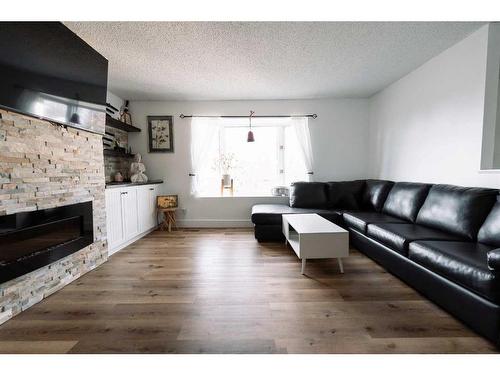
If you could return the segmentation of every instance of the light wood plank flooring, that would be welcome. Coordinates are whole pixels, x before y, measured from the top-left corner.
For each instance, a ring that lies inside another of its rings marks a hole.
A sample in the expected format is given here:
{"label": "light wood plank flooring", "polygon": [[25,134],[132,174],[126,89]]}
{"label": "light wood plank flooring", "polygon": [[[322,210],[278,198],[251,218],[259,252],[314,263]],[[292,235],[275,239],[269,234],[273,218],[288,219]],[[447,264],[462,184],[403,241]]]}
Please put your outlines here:
{"label": "light wood plank flooring", "polygon": [[352,250],[350,257],[344,261],[345,274],[340,275],[336,260],[308,260],[307,276],[300,275],[300,262],[291,250],[281,243],[259,244],[248,229],[187,229],[169,233],[157,231],[111,257],[108,262],[0,327],[0,353],[487,353],[496,352],[495,347],[360,253]]}

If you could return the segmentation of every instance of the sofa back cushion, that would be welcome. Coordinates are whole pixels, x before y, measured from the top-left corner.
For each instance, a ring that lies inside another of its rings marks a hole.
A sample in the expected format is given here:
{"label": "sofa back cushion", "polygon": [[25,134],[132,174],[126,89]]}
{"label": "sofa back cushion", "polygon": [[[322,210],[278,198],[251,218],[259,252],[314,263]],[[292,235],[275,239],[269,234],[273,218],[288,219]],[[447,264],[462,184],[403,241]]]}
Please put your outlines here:
{"label": "sofa back cushion", "polygon": [[389,193],[389,192],[394,184],[395,183],[391,181],[377,180],[366,180],[365,187],[362,194],[361,207],[363,210],[374,211],[380,212]]}
{"label": "sofa back cushion", "polygon": [[365,180],[356,180],[352,181],[343,181],[327,182],[328,200],[328,207],[349,210],[359,210],[361,197],[365,184]]}
{"label": "sofa back cushion", "polygon": [[290,207],[301,208],[327,208],[327,184],[322,182],[296,182],[291,184],[290,191]]}
{"label": "sofa back cushion", "polygon": [[415,222],[418,213],[426,198],[431,186],[430,184],[403,182],[399,182],[394,184],[388,195],[383,207],[382,212],[408,221]]}
{"label": "sofa back cushion", "polygon": [[494,206],[481,227],[478,234],[478,241],[485,244],[496,247],[500,247],[500,200]]}
{"label": "sofa back cushion", "polygon": [[475,240],[479,229],[495,202],[498,191],[494,189],[460,187],[451,185],[434,185],[430,190],[426,199],[418,214],[416,222],[420,224],[438,229],[461,236],[470,240]]}

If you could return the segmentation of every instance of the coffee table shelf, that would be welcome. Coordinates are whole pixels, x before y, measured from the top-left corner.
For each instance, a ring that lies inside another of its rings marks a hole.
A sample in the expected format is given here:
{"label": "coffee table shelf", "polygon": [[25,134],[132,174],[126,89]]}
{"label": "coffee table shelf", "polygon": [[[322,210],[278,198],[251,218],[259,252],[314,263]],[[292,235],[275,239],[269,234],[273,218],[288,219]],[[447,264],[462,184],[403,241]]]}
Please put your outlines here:
{"label": "coffee table shelf", "polygon": [[316,214],[289,214],[287,215],[282,215],[283,229],[283,233],[286,239],[285,243],[290,245],[298,257],[302,262],[302,268],[301,273],[304,275],[307,259],[337,258],[341,273],[344,272],[341,258],[349,256],[349,240],[348,231]]}

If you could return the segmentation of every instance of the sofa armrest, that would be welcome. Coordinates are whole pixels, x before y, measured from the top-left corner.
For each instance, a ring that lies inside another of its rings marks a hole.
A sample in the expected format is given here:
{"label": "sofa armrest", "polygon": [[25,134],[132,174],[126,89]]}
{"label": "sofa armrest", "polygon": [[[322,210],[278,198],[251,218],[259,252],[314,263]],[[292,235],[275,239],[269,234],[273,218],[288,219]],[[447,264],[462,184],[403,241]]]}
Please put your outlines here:
{"label": "sofa armrest", "polygon": [[499,271],[500,273],[500,248],[489,251],[487,254],[487,260],[488,268],[493,271]]}

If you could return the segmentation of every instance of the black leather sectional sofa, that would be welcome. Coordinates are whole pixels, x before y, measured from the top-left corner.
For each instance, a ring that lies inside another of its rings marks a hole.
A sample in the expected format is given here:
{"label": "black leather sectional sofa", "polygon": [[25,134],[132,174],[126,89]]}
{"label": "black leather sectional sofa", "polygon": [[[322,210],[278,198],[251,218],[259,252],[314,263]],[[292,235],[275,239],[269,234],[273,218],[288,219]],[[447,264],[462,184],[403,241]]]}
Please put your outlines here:
{"label": "black leather sectional sofa", "polygon": [[252,221],[255,226],[255,236],[258,241],[284,241],[281,226],[281,215],[293,213],[316,213],[349,230],[351,244],[433,301],[456,316],[482,335],[500,346],[500,210],[499,191],[495,189],[462,187],[450,185],[437,185],[377,180],[355,180],[357,181],[298,183],[293,184],[290,191],[290,205],[255,205],[252,210]]}

